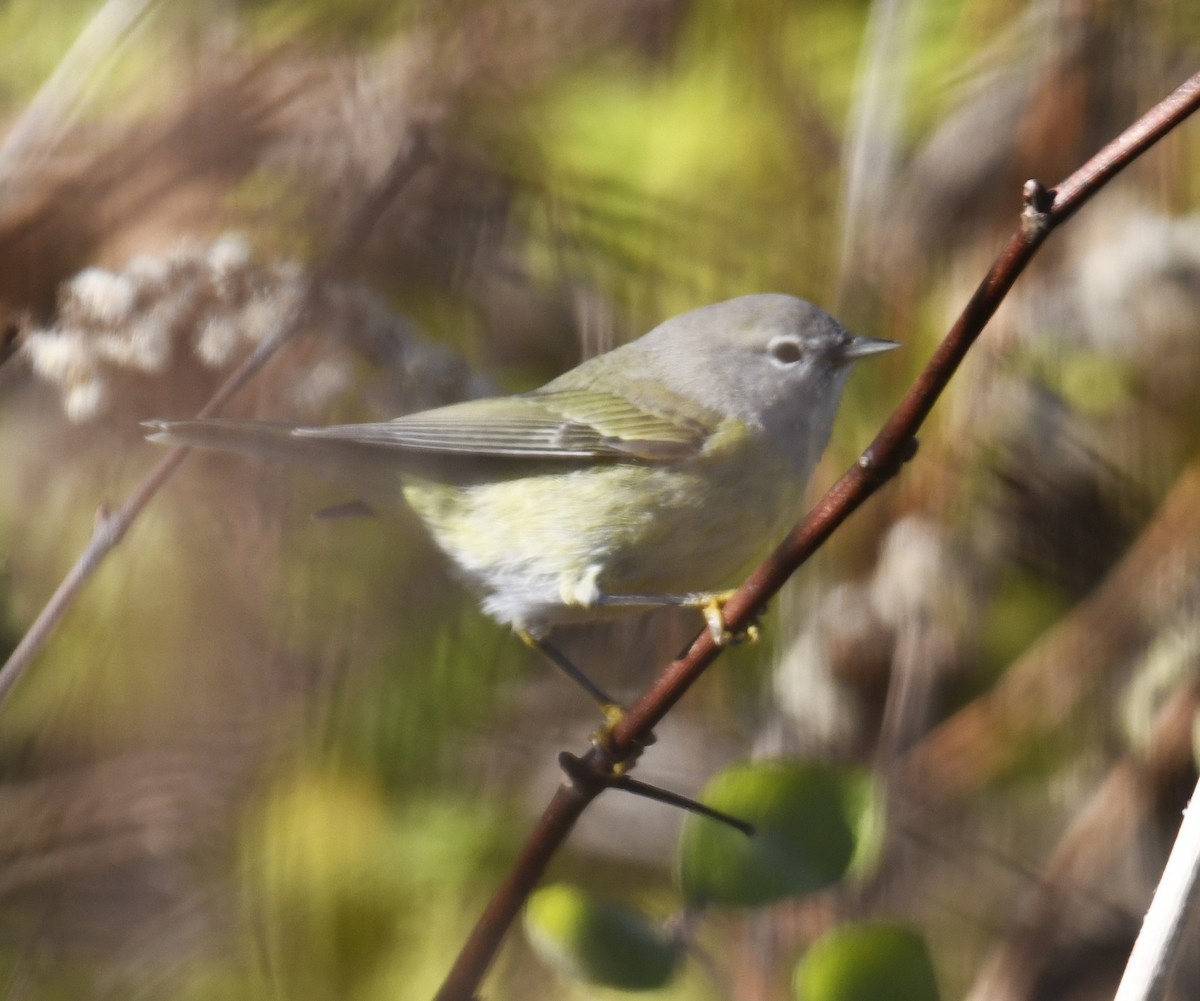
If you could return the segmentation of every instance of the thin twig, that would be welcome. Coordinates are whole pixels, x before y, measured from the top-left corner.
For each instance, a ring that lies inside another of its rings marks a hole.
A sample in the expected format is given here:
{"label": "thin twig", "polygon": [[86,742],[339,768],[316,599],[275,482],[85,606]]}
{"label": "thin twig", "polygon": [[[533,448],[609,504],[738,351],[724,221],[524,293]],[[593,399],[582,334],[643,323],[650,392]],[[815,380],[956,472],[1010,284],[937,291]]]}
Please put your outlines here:
{"label": "thin twig", "polygon": [[[1124,755],[1113,767],[1074,814],[1044,864],[1035,871],[1010,858],[1000,863],[1023,875],[1026,888],[1014,906],[1020,916],[998,947],[981,963],[974,982],[964,996],[965,1001],[990,1001],[998,997],[1018,999],[1037,996],[1037,985],[1054,981],[1056,971],[1081,943],[1064,932],[1068,913],[1080,905],[1123,926],[1129,910],[1111,892],[1110,873],[1135,850],[1133,845],[1155,818],[1181,808],[1180,779],[1193,776],[1192,725],[1200,706],[1200,684],[1190,683],[1178,687],[1156,711],[1141,747]],[[912,807],[914,823],[929,831],[945,827],[946,814],[939,804],[932,803],[917,780],[904,782],[902,794]]]}
{"label": "thin twig", "polygon": [[[1021,223],[910,390],[866,451],[722,608],[726,623],[735,634],[750,625],[758,611],[849,516],[911,456],[917,432],[968,351],[1040,245],[1055,227],[1070,217],[1120,171],[1200,107],[1200,73],[1196,74],[1049,193],[1038,182],[1026,182]],[[436,997],[436,1001],[470,1001],[523,904],[583,811],[606,786],[569,783],[559,788],[469,936]],[[595,768],[613,768],[614,761],[643,744],[652,730],[721,652],[705,629],[682,656],[671,663],[617,725],[608,748],[593,747],[583,759]]]}
{"label": "thin twig", "polygon": [[1200,784],[1197,784],[1186,810],[1175,842],[1133,948],[1114,1001],[1159,1001],[1165,994],[1169,975],[1179,948],[1184,924],[1195,903],[1196,889],[1200,876]]}
{"label": "thin twig", "polygon": [[[217,415],[233,397],[296,332],[317,303],[327,281],[351,261],[390,202],[432,156],[425,134],[418,130],[395,156],[386,174],[348,222],[337,245],[312,269],[294,307],[281,316],[272,330],[219,387],[197,415],[200,419]],[[74,564],[0,670],[0,705],[22,678],[40,649],[109,552],[120,542],[146,506],[191,450],[179,445],[171,449],[149,472],[120,507],[112,511],[102,507],[97,513],[91,538]]]}

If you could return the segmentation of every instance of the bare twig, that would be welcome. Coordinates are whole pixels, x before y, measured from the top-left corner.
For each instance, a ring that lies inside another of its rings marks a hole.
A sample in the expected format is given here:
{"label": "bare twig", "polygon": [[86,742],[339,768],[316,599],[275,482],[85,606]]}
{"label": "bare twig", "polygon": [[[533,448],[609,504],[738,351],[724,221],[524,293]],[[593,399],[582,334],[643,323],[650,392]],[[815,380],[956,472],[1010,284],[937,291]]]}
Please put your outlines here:
{"label": "bare twig", "polygon": [[[1192,723],[1200,706],[1200,685],[1183,685],[1157,710],[1144,747],[1121,758],[1070,821],[1046,863],[1014,908],[1019,917],[1003,942],[984,963],[965,1001],[982,1001],[1030,999],[1039,996],[1039,989],[1079,946],[1080,908],[1094,921],[1100,915],[1123,922],[1129,911],[1112,873],[1145,825],[1176,811],[1182,803],[1180,791],[1192,769]],[[926,800],[919,805],[923,817],[931,816]]]}
{"label": "bare twig", "polygon": [[[339,241],[311,270],[295,306],[278,320],[274,328],[229,376],[197,414],[201,418],[215,416],[297,330],[314,307],[327,281],[351,261],[388,205],[432,155],[424,134],[417,130],[394,158],[387,172],[347,224]],[[109,552],[120,542],[142,511],[191,450],[183,446],[172,448],[152,469],[119,508],[110,511],[105,508],[98,510],[91,538],[77,560],[0,670],[0,705],[22,677],[54,629]]]}
{"label": "bare twig", "polygon": [[[1199,72],[1049,193],[1036,181],[1027,182],[1021,223],[904,399],[862,456],[722,608],[728,627],[735,632],[747,627],[760,609],[831,534],[912,455],[916,433],[966,354],[1042,242],[1055,227],[1070,217],[1114,176],[1200,107],[1200,76]],[[601,781],[582,784],[574,777],[559,788],[466,941],[437,996],[437,1001],[470,1001],[519,910],[584,809],[606,786]],[[614,768],[614,762],[644,744],[652,730],[721,652],[706,629],[683,655],[671,663],[618,724],[608,748],[593,748],[583,759],[596,768]]]}
{"label": "bare twig", "polygon": [[1178,834],[1132,952],[1114,1001],[1158,1001],[1165,995],[1170,971],[1179,947],[1186,918],[1195,905],[1196,888],[1200,877],[1200,785],[1196,786],[1186,810]]}

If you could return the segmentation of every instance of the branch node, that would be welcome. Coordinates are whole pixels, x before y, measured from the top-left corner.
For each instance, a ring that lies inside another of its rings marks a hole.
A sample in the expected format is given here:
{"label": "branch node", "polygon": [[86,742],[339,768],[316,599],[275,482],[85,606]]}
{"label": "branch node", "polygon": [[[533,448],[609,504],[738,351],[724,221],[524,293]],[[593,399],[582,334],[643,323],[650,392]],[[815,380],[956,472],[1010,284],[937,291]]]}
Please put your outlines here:
{"label": "branch node", "polygon": [[561,751],[558,757],[558,764],[574,789],[589,798],[611,785],[611,773],[600,767],[594,767],[585,760],[567,751]]}
{"label": "branch node", "polygon": [[1021,215],[1021,228],[1023,235],[1029,236],[1046,231],[1049,227],[1049,216],[1055,202],[1056,192],[1046,188],[1042,182],[1036,179],[1028,179],[1023,186],[1023,207]]}
{"label": "branch node", "polygon": [[877,485],[881,485],[898,475],[903,466],[915,457],[919,448],[919,438],[911,436],[897,445],[894,456],[890,448],[885,450],[885,456],[882,462],[877,458],[874,448],[870,447],[862,453],[857,461],[857,466],[865,473],[874,478]]}

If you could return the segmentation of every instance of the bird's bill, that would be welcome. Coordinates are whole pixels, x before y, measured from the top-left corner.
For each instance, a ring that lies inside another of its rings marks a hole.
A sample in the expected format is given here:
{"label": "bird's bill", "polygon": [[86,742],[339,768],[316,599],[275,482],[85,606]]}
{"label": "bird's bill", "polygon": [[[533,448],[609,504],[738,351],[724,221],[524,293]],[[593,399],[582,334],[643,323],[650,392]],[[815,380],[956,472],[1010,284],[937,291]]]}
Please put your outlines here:
{"label": "bird's bill", "polygon": [[901,346],[898,342],[864,336],[855,336],[841,349],[841,356],[847,362],[857,360],[864,357],[890,351]]}

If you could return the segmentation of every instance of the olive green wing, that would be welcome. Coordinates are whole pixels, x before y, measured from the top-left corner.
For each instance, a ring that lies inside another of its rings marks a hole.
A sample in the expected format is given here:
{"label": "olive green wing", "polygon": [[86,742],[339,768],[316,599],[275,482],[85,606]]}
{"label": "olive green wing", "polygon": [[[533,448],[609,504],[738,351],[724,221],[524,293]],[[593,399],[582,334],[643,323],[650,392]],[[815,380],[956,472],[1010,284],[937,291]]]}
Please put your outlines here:
{"label": "olive green wing", "polygon": [[587,389],[539,390],[517,396],[471,401],[405,416],[386,422],[297,429],[294,434],[305,437],[329,439],[408,452],[517,458],[577,460],[586,458],[654,462],[675,462],[699,452],[716,424],[705,412],[692,408],[688,414],[654,412],[623,396]]}

